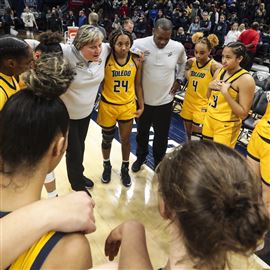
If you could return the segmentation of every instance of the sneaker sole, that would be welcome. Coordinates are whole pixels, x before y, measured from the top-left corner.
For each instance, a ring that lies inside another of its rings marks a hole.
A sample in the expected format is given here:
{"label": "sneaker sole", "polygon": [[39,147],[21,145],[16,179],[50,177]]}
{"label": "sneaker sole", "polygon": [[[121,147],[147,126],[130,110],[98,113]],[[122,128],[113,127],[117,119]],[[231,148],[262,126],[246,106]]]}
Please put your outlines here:
{"label": "sneaker sole", "polygon": [[[123,186],[128,188],[129,187],[132,185],[132,181],[131,180],[129,185],[125,185],[123,182],[122,178],[121,178],[121,182]],[[119,176],[121,177],[121,175]]]}
{"label": "sneaker sole", "polygon": [[129,188],[132,184],[131,182],[129,185],[125,185],[123,182],[124,181],[121,181],[123,186],[127,188]]}
{"label": "sneaker sole", "polygon": [[109,181],[105,181],[102,177],[101,180],[101,181],[103,184],[107,184],[110,183],[111,179]]}
{"label": "sneaker sole", "polygon": [[85,187],[85,188],[90,189],[91,189],[95,186],[93,185],[92,187],[86,186]]}

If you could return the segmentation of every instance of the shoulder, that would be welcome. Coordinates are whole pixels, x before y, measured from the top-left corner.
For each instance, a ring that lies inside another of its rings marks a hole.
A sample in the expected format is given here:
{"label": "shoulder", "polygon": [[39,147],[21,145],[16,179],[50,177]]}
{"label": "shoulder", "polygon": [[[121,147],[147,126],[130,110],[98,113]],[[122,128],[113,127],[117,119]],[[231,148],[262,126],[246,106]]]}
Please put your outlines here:
{"label": "shoulder", "polygon": [[196,59],[197,58],[193,57],[191,59],[190,57],[187,61],[188,64],[193,64]]}
{"label": "shoulder", "polygon": [[216,69],[213,75],[213,78],[217,78],[219,75],[219,73],[220,75],[222,71],[224,71],[222,67],[223,66],[219,67],[220,68]]}
{"label": "shoulder", "polygon": [[134,45],[137,46],[141,46],[151,44],[151,42],[152,36],[148,36],[150,37],[141,38],[134,40],[133,45],[134,47]]}
{"label": "shoulder", "polygon": [[238,78],[238,82],[240,83],[244,83],[242,84],[246,83],[250,84],[254,84],[255,87],[255,81],[253,77],[252,77],[250,73],[249,74],[248,72],[243,74]]}
{"label": "shoulder", "polygon": [[183,44],[182,43],[171,39],[168,44],[170,46],[178,50],[185,50]]}
{"label": "shoulder", "polygon": [[236,87],[237,87],[242,94],[246,95],[250,95],[250,93],[254,93],[255,91],[256,85],[254,80],[252,76],[248,73],[245,73],[242,75],[234,82]]}
{"label": "shoulder", "polygon": [[186,69],[188,69],[192,68],[192,66],[196,59],[194,58],[196,57],[192,57],[192,58],[187,59],[186,65]]}
{"label": "shoulder", "polygon": [[62,49],[63,52],[66,52],[71,51],[71,46],[68,44],[60,43],[60,45]]}
{"label": "shoulder", "polygon": [[132,53],[131,54],[132,59],[138,68],[139,67],[142,65],[140,57],[136,54]]}
{"label": "shoulder", "polygon": [[87,239],[83,234],[77,233],[73,233],[69,234],[66,234],[56,245],[50,253],[46,259],[42,267],[44,269],[63,269],[67,268],[72,269],[87,269],[91,267],[92,263],[90,247],[89,243]]}
{"label": "shoulder", "polygon": [[213,59],[211,66],[212,75],[213,74],[216,72],[216,70],[221,70],[222,66],[222,64],[214,60]]}
{"label": "shoulder", "polygon": [[107,58],[107,57],[110,53],[111,52],[111,48],[109,44],[110,43],[107,43],[103,42],[102,45],[102,55],[106,56],[104,57]]}

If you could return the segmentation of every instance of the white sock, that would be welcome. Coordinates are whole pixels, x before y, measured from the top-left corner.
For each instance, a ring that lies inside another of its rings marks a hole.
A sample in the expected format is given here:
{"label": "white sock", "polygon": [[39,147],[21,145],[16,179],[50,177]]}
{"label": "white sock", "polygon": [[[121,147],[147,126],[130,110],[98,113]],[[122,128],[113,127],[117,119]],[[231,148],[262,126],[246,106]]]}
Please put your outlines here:
{"label": "white sock", "polygon": [[48,198],[53,198],[58,196],[58,192],[55,190],[51,192],[48,192]]}
{"label": "white sock", "polygon": [[199,137],[195,135],[191,135],[191,141],[200,141],[201,140],[200,137]]}

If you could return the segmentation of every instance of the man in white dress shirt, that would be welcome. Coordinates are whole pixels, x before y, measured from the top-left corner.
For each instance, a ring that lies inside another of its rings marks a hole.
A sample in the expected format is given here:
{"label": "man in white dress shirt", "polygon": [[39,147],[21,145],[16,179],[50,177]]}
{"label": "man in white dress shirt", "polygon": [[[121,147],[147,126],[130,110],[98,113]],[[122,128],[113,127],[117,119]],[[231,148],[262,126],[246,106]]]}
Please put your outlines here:
{"label": "man in white dress shirt", "polygon": [[144,52],[144,58],[142,76],[142,80],[145,108],[143,113],[138,120],[137,129],[137,153],[136,151],[137,159],[132,166],[132,171],[135,172],[139,171],[143,163],[145,163],[148,152],[149,131],[151,126],[153,126],[154,132],[153,152],[155,168],[162,159],[166,152],[172,109],[172,105],[175,93],[179,87],[179,83],[183,80],[186,61],[187,59],[184,47],[181,43],[171,40],[172,28],[173,27],[171,21],[165,18],[157,20],[154,27],[153,36],[135,40],[133,47],[139,49]]}

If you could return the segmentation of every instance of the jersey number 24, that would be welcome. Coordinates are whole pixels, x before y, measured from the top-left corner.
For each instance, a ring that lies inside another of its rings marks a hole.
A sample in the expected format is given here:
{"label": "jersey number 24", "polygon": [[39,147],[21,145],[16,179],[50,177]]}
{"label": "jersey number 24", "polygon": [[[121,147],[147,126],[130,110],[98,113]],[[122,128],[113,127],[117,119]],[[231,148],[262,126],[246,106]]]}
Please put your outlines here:
{"label": "jersey number 24", "polygon": [[124,81],[116,80],[114,82],[114,92],[120,92],[120,89],[123,88],[126,93],[128,90],[128,81],[126,81],[122,80]]}

